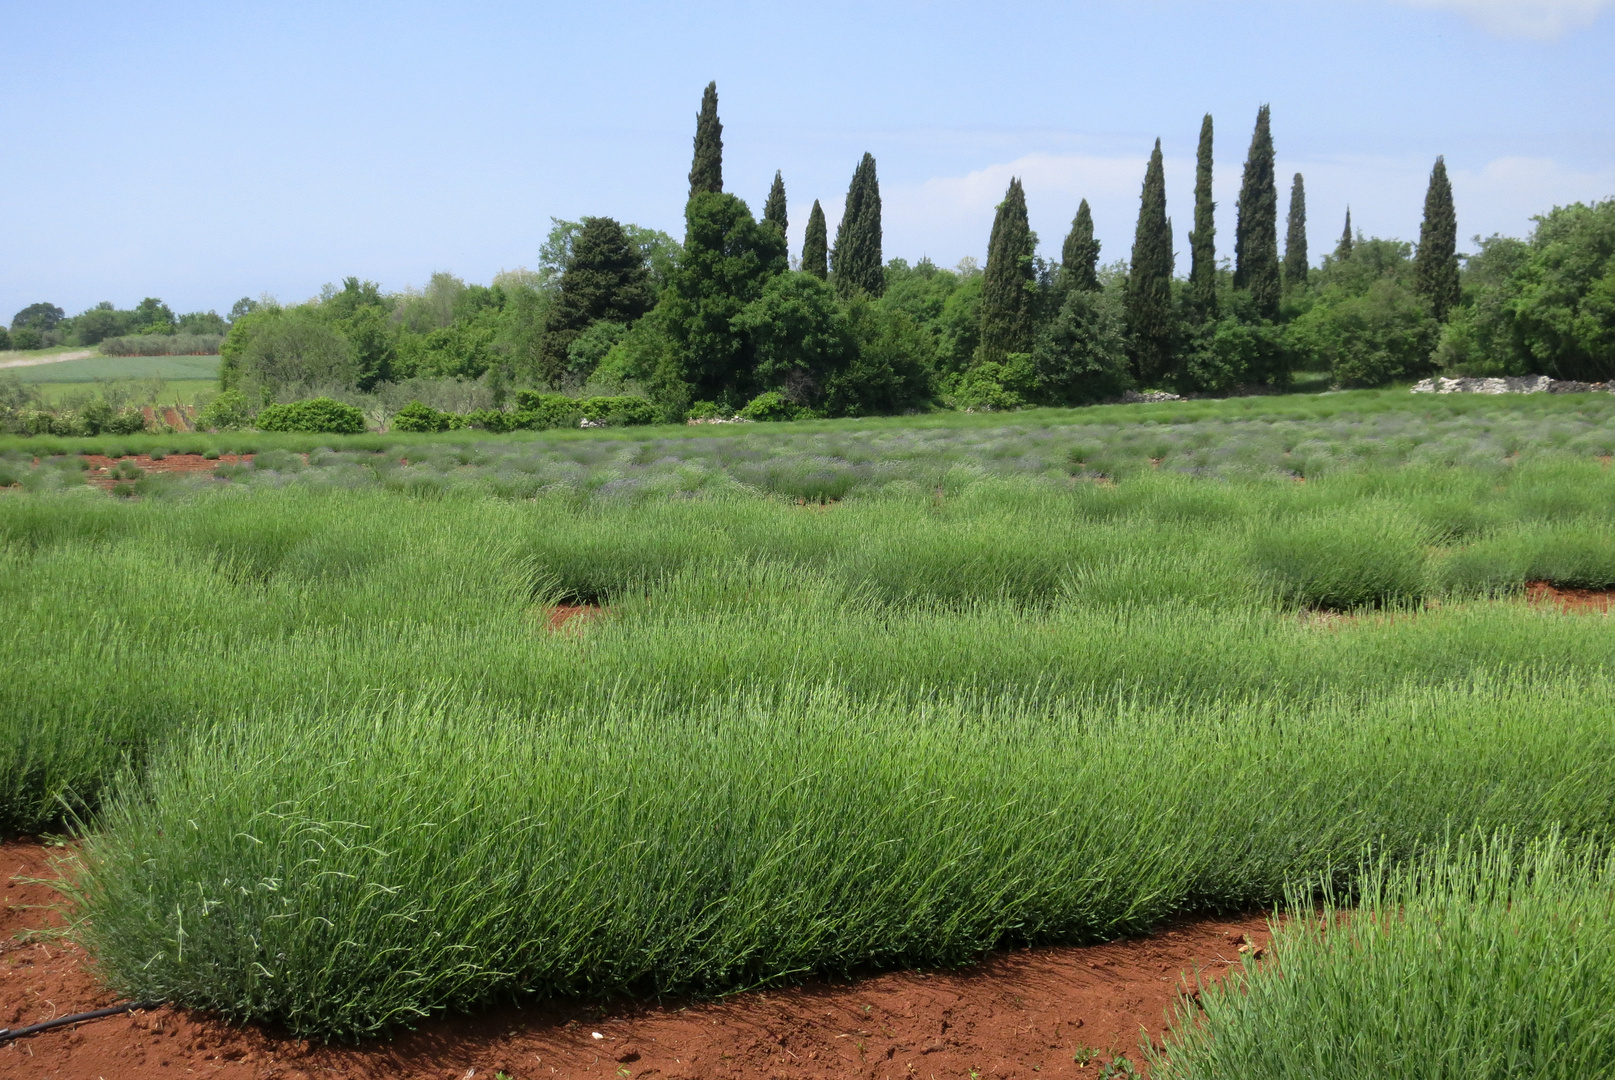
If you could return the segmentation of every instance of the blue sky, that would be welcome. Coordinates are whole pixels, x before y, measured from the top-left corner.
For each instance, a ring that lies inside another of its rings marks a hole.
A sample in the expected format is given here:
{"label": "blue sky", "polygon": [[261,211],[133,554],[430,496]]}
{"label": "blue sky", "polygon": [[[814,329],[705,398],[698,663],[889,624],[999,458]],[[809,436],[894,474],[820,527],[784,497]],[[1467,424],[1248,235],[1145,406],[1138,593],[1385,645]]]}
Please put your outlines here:
{"label": "blue sky", "polygon": [[1454,181],[1462,235],[1528,232],[1530,216],[1558,203],[1615,196],[1615,0],[1099,0],[1095,2],[507,3],[4,3],[7,46],[0,84],[6,127],[0,181],[0,317],[40,299],[77,311],[105,299],[125,308],[152,294],[183,310],[225,309],[243,294],[299,301],[351,273],[399,290],[443,269],[484,283],[501,269],[533,265],[551,216],[607,215],[680,234],[694,116],[706,81],[719,82],[727,186],[759,210],[776,167],[787,179],[794,252],[812,200],[820,199],[834,227],[852,170],[865,149],[878,157],[888,257],[983,258],[993,209],[1012,174],[1024,177],[1034,227],[1054,254],[1081,196],[1091,200],[1106,261],[1127,255],[1145,160],[1155,137],[1162,138],[1177,247],[1186,260],[1195,140],[1203,112],[1216,117],[1219,254],[1231,253],[1237,179],[1258,104],[1270,102],[1281,174],[1305,173],[1314,259],[1334,243],[1346,204],[1367,233],[1414,237],[1430,163],[1444,153]]}

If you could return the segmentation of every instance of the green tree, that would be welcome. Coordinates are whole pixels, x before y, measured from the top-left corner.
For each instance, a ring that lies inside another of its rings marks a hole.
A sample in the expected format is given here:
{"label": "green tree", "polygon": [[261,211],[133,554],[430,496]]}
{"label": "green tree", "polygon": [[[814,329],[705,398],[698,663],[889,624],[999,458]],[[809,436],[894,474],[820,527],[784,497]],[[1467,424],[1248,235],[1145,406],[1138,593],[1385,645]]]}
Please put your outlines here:
{"label": "green tree", "polygon": [[1029,222],[1023,186],[1018,178],[1012,178],[1004,199],[997,208],[991,234],[982,290],[980,312],[981,325],[980,358],[983,362],[1003,363],[1010,353],[1027,354],[1032,350],[1034,332],[1035,270],[1033,265],[1034,241]]}
{"label": "green tree", "polygon": [[1273,140],[1271,136],[1269,106],[1263,105],[1259,110],[1245,166],[1239,199],[1236,230],[1234,287],[1249,290],[1255,302],[1255,310],[1260,318],[1277,319],[1282,291],[1277,236],[1277,204]]}
{"label": "green tree", "polygon": [[1512,317],[1509,337],[1522,354],[1523,367],[1560,378],[1593,381],[1615,378],[1615,198],[1588,205],[1579,203],[1557,208],[1537,219],[1528,254],[1507,281],[1505,296]]}
{"label": "green tree", "polygon": [[338,322],[338,329],[349,345],[352,356],[355,384],[359,389],[368,392],[381,383],[392,381],[397,357],[397,332],[390,318],[390,312],[381,306],[368,304],[357,307],[352,314]]}
{"label": "green tree", "polygon": [[832,281],[840,297],[849,299],[860,291],[878,298],[884,292],[884,264],[882,254],[881,199],[874,157],[866,151],[850,182],[843,216],[838,226],[834,247],[831,253]]}
{"label": "green tree", "polygon": [[646,313],[655,302],[643,256],[617,221],[607,217],[585,217],[570,247],[569,261],[560,278],[559,291],[549,311],[541,352],[540,371],[550,383],[560,381],[569,364],[569,349],[575,339],[597,321],[606,320],[627,325]]}
{"label": "green tree", "polygon": [[823,280],[827,280],[829,275],[828,264],[828,241],[826,220],[819,202],[815,198],[805,231],[801,262],[802,270]]}
{"label": "green tree", "polygon": [[781,172],[777,170],[765,203],[763,219],[775,224],[782,235],[786,235],[788,230],[786,194]]}
{"label": "green tree", "polygon": [[704,91],[695,134],[692,167],[689,175],[691,199],[699,193],[722,193],[722,127],[717,110],[717,92],[715,81],[709,83]]}
{"label": "green tree", "polygon": [[1056,314],[1039,329],[1031,356],[1030,398],[1040,403],[1054,405],[1080,405],[1119,395],[1129,386],[1127,347],[1124,316],[1116,294],[1078,288],[1067,291]]}
{"label": "green tree", "polygon": [[362,281],[353,275],[344,279],[341,291],[332,293],[323,300],[322,308],[334,318],[343,319],[351,316],[362,307],[375,307],[391,313],[393,303],[381,294],[378,284],[372,281]]}
{"label": "green tree", "polygon": [[15,314],[11,323],[11,330],[32,329],[43,332],[54,329],[65,317],[65,311],[61,307],[45,302],[29,305]]}
{"label": "green tree", "polygon": [[693,400],[720,401],[736,408],[751,398],[754,381],[748,334],[734,326],[736,317],[761,294],[769,279],[787,270],[784,238],[774,227],[755,221],[745,203],[730,194],[702,192],[691,198],[686,208],[687,233],[681,265],[659,308],[661,323],[669,340],[665,364],[653,380],[655,390],[667,405],[678,406]]}
{"label": "green tree", "polygon": [[848,365],[830,376],[824,398],[823,410],[831,416],[856,416],[893,414],[922,406],[932,399],[936,354],[936,339],[906,313],[860,293],[844,305],[856,347]]}
{"label": "green tree", "polygon": [[1213,198],[1213,118],[1208,112],[1203,119],[1197,153],[1194,217],[1194,227],[1189,237],[1191,248],[1191,265],[1189,289],[1191,303],[1203,319],[1215,318],[1218,309],[1215,237],[1215,202]]}
{"label": "green tree", "polygon": [[1457,226],[1453,196],[1443,157],[1438,156],[1431,173],[1424,205],[1424,213],[1414,265],[1414,290],[1427,301],[1435,318],[1443,323],[1461,298],[1459,269],[1456,251]]}
{"label": "green tree", "polygon": [[146,297],[134,308],[134,333],[145,335],[158,334],[167,335],[175,333],[177,329],[177,317],[167,304],[155,297]]}
{"label": "green tree", "polygon": [[1353,233],[1349,205],[1346,211],[1344,229],[1334,252],[1334,259],[1343,260],[1350,258],[1353,248]]}
{"label": "green tree", "polygon": [[1306,213],[1303,175],[1298,172],[1293,178],[1288,215],[1283,270],[1284,286],[1290,289],[1305,286],[1308,280],[1309,264],[1306,230]]}
{"label": "green tree", "polygon": [[833,376],[847,367],[857,351],[848,319],[839,307],[832,287],[825,281],[809,273],[783,273],[768,280],[760,296],[735,317],[734,326],[748,335],[755,365],[756,385],[763,390],[777,390],[788,403],[816,409],[822,402]]}
{"label": "green tree", "polygon": [[1101,288],[1097,275],[1097,265],[1101,244],[1095,237],[1091,211],[1087,199],[1082,199],[1062,248],[1060,284],[1067,290],[1097,291]]}
{"label": "green tree", "polygon": [[1170,374],[1177,337],[1172,302],[1172,279],[1174,267],[1170,222],[1167,218],[1163,160],[1158,138],[1146,169],[1125,297],[1127,328],[1131,340],[1134,377],[1143,385],[1151,386]]}

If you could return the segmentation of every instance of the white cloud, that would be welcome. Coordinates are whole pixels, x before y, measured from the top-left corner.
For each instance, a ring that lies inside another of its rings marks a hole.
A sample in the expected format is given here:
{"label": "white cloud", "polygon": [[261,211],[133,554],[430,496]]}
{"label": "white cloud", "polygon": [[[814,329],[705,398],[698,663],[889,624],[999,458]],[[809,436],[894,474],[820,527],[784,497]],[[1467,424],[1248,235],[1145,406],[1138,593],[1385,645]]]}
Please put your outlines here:
{"label": "white cloud", "polygon": [[1591,25],[1615,0],[1398,0],[1412,6],[1453,11],[1467,16],[1495,35],[1501,37],[1524,37],[1547,41],[1555,40],[1569,30]]}

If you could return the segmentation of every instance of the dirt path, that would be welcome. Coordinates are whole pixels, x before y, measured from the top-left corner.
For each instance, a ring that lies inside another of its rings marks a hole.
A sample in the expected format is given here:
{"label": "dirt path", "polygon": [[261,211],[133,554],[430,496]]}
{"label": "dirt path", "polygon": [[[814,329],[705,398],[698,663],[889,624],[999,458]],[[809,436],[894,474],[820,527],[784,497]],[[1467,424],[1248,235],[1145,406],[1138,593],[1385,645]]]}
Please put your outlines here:
{"label": "dirt path", "polygon": [[[478,1080],[582,1077],[739,1078],[964,1078],[1096,1077],[1110,1050],[1126,1052],[1136,1061],[1141,1026],[1157,1037],[1186,970],[1225,971],[1246,935],[1260,945],[1267,939],[1262,918],[1185,922],[1149,939],[1089,947],[1016,950],[962,972],[898,972],[847,983],[824,983],[739,995],[727,1001],[596,1007],[538,1005],[430,1021],[393,1039],[350,1048],[313,1045],[172,1008],[119,1016],[43,1033],[0,1046],[0,1076],[58,1080],[151,1080],[192,1076],[248,1080]],[[88,972],[84,953],[68,943],[27,937],[27,930],[59,925],[50,888],[12,880],[16,877],[51,877],[50,848],[20,842],[0,845],[0,874],[6,903],[0,914],[0,1026],[18,1026],[115,1003]],[[1085,1048],[1100,1052],[1084,1066],[1074,1060]]]}
{"label": "dirt path", "polygon": [[[43,365],[92,357],[97,355],[96,350],[80,350],[47,356],[37,357],[27,357],[20,359],[0,360],[0,369],[17,368]],[[0,356],[7,355],[0,352]]]}

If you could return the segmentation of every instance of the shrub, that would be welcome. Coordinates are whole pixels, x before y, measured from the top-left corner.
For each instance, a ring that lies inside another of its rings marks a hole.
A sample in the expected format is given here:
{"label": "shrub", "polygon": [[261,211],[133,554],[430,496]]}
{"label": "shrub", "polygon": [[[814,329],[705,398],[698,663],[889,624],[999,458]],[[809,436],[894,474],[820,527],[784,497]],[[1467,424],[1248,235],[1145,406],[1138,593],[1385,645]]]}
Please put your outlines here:
{"label": "shrub", "polygon": [[516,393],[517,414],[515,426],[531,429],[543,429],[576,425],[583,414],[580,402],[565,395],[524,390]]}
{"label": "shrub", "polygon": [[776,391],[769,391],[759,395],[741,409],[739,415],[746,419],[756,421],[789,421],[797,418],[798,408],[786,400]]}
{"label": "shrub", "polygon": [[695,402],[690,406],[686,413],[687,419],[703,420],[728,418],[732,413],[721,405],[715,402],[703,400]]}
{"label": "shrub", "polygon": [[111,356],[206,355],[218,354],[224,338],[222,334],[146,334],[133,336],[105,338],[99,344],[103,354]]}
{"label": "shrub", "polygon": [[244,394],[235,390],[226,390],[201,409],[196,418],[197,429],[219,431],[236,430],[246,427],[251,419],[248,403]]}
{"label": "shrub", "polygon": [[393,415],[390,426],[393,430],[403,432],[439,432],[449,430],[451,423],[450,414],[433,408],[415,399]]}
{"label": "shrub", "polygon": [[601,396],[586,399],[580,403],[583,418],[593,421],[606,423],[610,426],[635,426],[655,423],[658,418],[658,410],[651,402],[643,398],[628,396]]}
{"label": "shrub", "polygon": [[268,406],[259,412],[255,422],[259,430],[270,432],[294,432],[332,434],[357,434],[365,431],[364,414],[356,407],[343,404],[328,397],[321,397],[302,401]]}
{"label": "shrub", "polygon": [[502,433],[512,430],[518,426],[518,414],[503,411],[495,408],[480,408],[471,411],[464,415],[459,426]]}
{"label": "shrub", "polygon": [[11,332],[11,348],[18,350],[33,350],[43,347],[43,336],[40,330],[30,327],[24,327]]}

